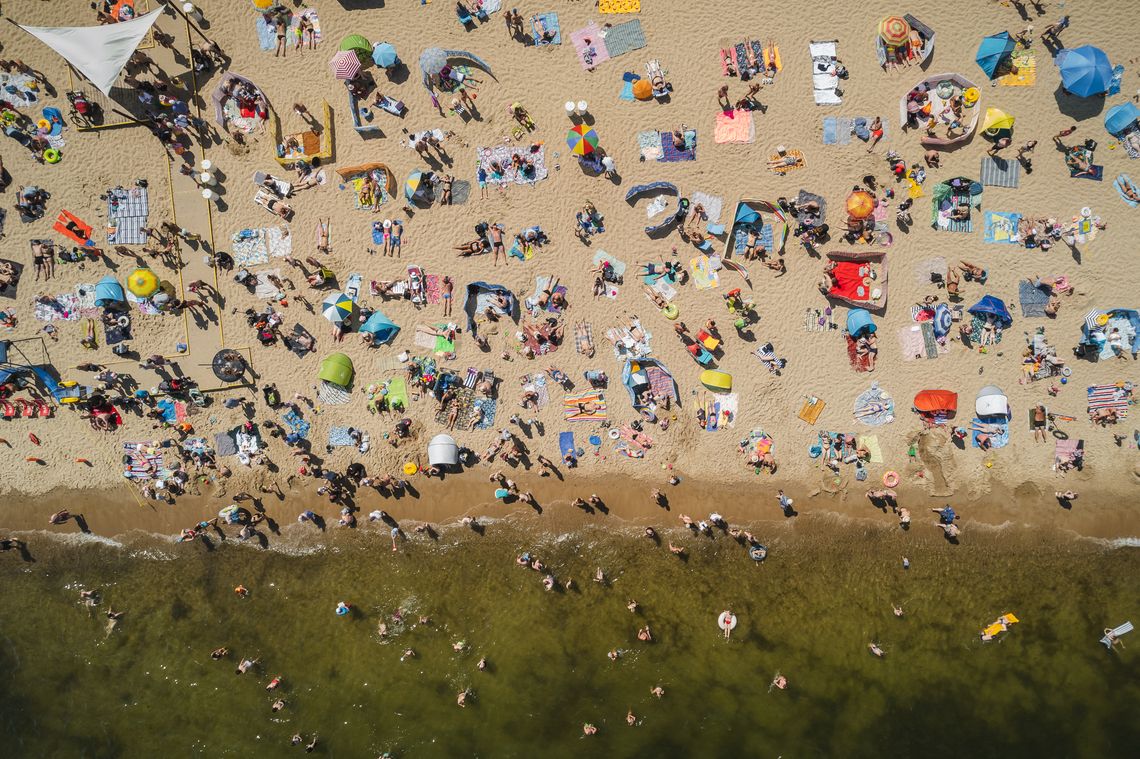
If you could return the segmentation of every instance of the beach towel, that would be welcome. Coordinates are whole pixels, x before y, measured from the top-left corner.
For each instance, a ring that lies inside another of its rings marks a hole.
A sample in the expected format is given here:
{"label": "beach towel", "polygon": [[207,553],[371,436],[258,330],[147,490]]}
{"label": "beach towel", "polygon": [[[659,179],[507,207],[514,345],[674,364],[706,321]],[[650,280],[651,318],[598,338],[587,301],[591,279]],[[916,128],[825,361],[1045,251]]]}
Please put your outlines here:
{"label": "beach towel", "polygon": [[662,154],[658,160],[665,162],[675,162],[696,160],[695,152],[697,135],[694,129],[684,131],[685,147],[679,149],[674,144],[672,132],[660,132],[660,138]]}
{"label": "beach towel", "polygon": [[1022,315],[1026,317],[1046,317],[1045,307],[1050,298],[1050,293],[1026,280],[1021,280],[1019,284],[1019,299]]}
{"label": "beach towel", "polygon": [[587,322],[580,322],[575,325],[575,344],[577,353],[590,357],[594,354],[594,348],[592,340],[592,326]]}
{"label": "beach towel", "polygon": [[279,277],[280,273],[280,269],[273,269],[259,272],[256,273],[256,284],[254,290],[255,297],[262,299],[276,299],[282,294],[278,287],[270,281],[269,276]]}
{"label": "beach towel", "polygon": [[559,434],[559,442],[560,452],[564,459],[567,456],[578,457],[577,448],[574,441],[573,432],[565,431]]}
{"label": "beach towel", "polygon": [[924,321],[919,324],[919,327],[923,342],[923,348],[927,359],[934,359],[938,357],[939,349],[932,321]]}
{"label": "beach towel", "polygon": [[611,57],[601,36],[601,30],[596,23],[591,21],[588,26],[572,33],[570,38],[578,59],[584,69],[590,70]]}
{"label": "beach towel", "polygon": [[1021,244],[1018,228],[1022,216],[1014,212],[1007,212],[985,211],[984,216],[984,242],[994,244]]}
{"label": "beach towel", "polygon": [[182,421],[186,419],[186,407],[185,403],[175,401],[169,398],[162,398],[156,402],[156,408],[162,415],[163,420],[169,423],[174,423]]}
{"label": "beach towel", "polygon": [[856,420],[868,426],[880,426],[894,422],[894,400],[874,382],[871,387],[859,395],[854,402],[853,414]]}
{"label": "beach towel", "polygon": [[[734,232],[734,255],[738,257],[743,257],[746,249],[749,232],[753,229],[752,225],[736,225]],[[766,223],[762,227],[758,236],[758,246],[762,246],[770,252],[773,250],[774,238],[774,232],[771,223]]]}
{"label": "beach towel", "polygon": [[[970,338],[972,343],[980,346],[985,320],[980,316],[974,315],[971,320],[971,334]],[[999,344],[1002,339],[1004,330],[998,330],[994,333],[994,345]]]}
{"label": "beach towel", "polygon": [[282,420],[292,433],[297,435],[302,438],[307,438],[311,426],[309,422],[304,420],[295,410],[291,409],[282,415]]}
{"label": "beach towel", "polygon": [[1140,194],[1140,189],[1132,181],[1129,176],[1125,174],[1121,174],[1114,180],[1113,185],[1121,199],[1129,206],[1135,208],[1140,205],[1140,201],[1133,200],[1127,197],[1124,191],[1124,186],[1129,186],[1133,188],[1133,192]]}
{"label": "beach towel", "polygon": [[18,262],[8,259],[0,259],[0,264],[4,264],[7,269],[9,266],[13,273],[10,275],[11,283],[0,286],[0,297],[11,299],[16,299],[18,288],[24,265]]}
{"label": "beach towel", "polygon": [[[870,140],[869,124],[873,122],[874,117],[846,117],[828,116],[822,118],[822,140],[824,145],[840,145],[844,146],[850,144],[852,136],[856,136],[865,142]],[[881,141],[886,140],[889,136],[889,119],[880,118],[883,134]]]}
{"label": "beach towel", "polygon": [[479,420],[473,422],[473,429],[477,429],[482,430],[489,429],[494,425],[497,403],[496,399],[486,398],[478,398],[473,400],[472,405],[472,409],[477,412],[473,416],[473,420]]}
{"label": "beach towel", "polygon": [[[806,165],[803,153],[798,150],[789,150],[782,156],[777,152],[769,155],[769,160],[774,162],[779,161],[781,165],[769,167],[772,172],[782,175],[785,175],[791,171],[802,168]],[[791,162],[786,159],[793,159]]]}
{"label": "beach towel", "polygon": [[632,51],[646,47],[646,40],[642,29],[640,20],[636,19],[615,25],[605,32],[604,44],[609,58],[614,58]]}
{"label": "beach towel", "polygon": [[[990,434],[990,446],[993,450],[1005,447],[1009,442],[1009,424],[1005,417],[988,417],[984,420],[976,417],[972,421],[973,424],[983,424],[995,428],[995,432]],[[985,434],[975,429],[971,429],[971,443],[973,447],[980,447],[978,440],[978,434]]]}
{"label": "beach towel", "polygon": [[598,7],[600,13],[610,14],[639,13],[641,8],[641,0],[599,0]]}
{"label": "beach towel", "polygon": [[126,460],[124,464],[124,476],[129,479],[146,480],[154,479],[165,475],[167,471],[164,467],[163,455],[152,448],[150,443],[137,442],[123,444]]}
{"label": "beach towel", "polygon": [[981,156],[980,179],[983,186],[993,186],[1015,188],[1019,187],[1020,162],[999,157]]}
{"label": "beach towel", "polygon": [[857,340],[848,334],[846,337],[847,350],[850,366],[857,372],[867,372],[871,371],[871,354],[859,355],[857,351]]}
{"label": "beach towel", "polygon": [[692,272],[694,286],[699,290],[710,289],[718,286],[719,282],[719,276],[718,271],[712,268],[711,264],[710,257],[702,254],[694,257],[690,261],[690,268]]}
{"label": "beach towel", "polygon": [[73,293],[63,293],[54,297],[50,303],[35,302],[33,314],[37,320],[48,322],[57,320],[70,321],[80,319],[80,313],[78,297]]}
{"label": "beach towel", "polygon": [[902,358],[908,360],[920,359],[925,357],[925,350],[921,328],[916,324],[901,328],[898,334]]}
{"label": "beach towel", "polygon": [[274,51],[276,47],[276,30],[275,25],[268,21],[266,16],[262,15],[258,15],[255,21],[255,27],[260,49],[269,52]]}
{"label": "beach towel", "polygon": [[704,208],[708,223],[719,223],[723,210],[724,200],[722,197],[712,195],[699,191],[695,191],[690,194],[690,198],[692,205],[700,205]]}
{"label": "beach towel", "polygon": [[342,426],[334,426],[329,429],[328,436],[328,445],[335,447],[355,447],[356,443],[351,438],[349,432],[350,427]]}
{"label": "beach towel", "polygon": [[1083,460],[1084,454],[1084,440],[1071,439],[1059,439],[1055,440],[1055,448],[1053,470],[1056,471],[1063,466],[1069,466],[1076,462]]}
{"label": "beach towel", "polygon": [[1123,388],[1115,384],[1090,385],[1086,390],[1087,394],[1087,409],[1090,414],[1094,411],[1106,408],[1114,409],[1120,418],[1128,416],[1129,402],[1129,396]]}
{"label": "beach towel", "polygon": [[452,184],[452,194],[451,205],[462,205],[467,203],[470,197],[472,185],[470,181],[455,179]]}
{"label": "beach towel", "polygon": [[964,232],[969,233],[973,231],[973,219],[977,209],[972,207],[970,217],[965,220],[955,220],[950,218],[950,213],[955,204],[955,197],[948,197],[939,202],[935,199],[932,203],[932,207],[934,219],[933,226],[938,231]]}
{"label": "beach towel", "polygon": [[1035,84],[1037,73],[1037,65],[1035,49],[1031,48],[1023,48],[1019,42],[1011,56],[1012,67],[1017,69],[1017,73],[1011,73],[995,78],[998,84],[1004,86],[1031,86]]}
{"label": "beach towel", "polygon": [[660,134],[655,131],[644,131],[637,133],[637,139],[640,155],[643,161],[648,161],[653,160],[657,161],[661,160],[663,154]]}
{"label": "beach towel", "polygon": [[816,424],[820,415],[826,406],[826,402],[821,399],[812,397],[814,398],[806,398],[797,415],[797,417],[812,425]]}
{"label": "beach towel", "polygon": [[432,329],[425,325],[416,325],[413,341],[416,346],[427,349],[438,355],[453,353],[455,350],[454,342],[449,340],[441,335],[437,335],[430,331]]}
{"label": "beach towel", "polygon": [[622,88],[619,94],[619,99],[627,101],[633,101],[636,99],[633,93],[634,83],[642,78],[635,73],[629,72],[624,72],[622,79],[623,83]]}
{"label": "beach towel", "polygon": [[659,366],[655,365],[649,365],[644,368],[645,373],[654,394],[659,399],[668,397],[675,400],[679,400],[674,379],[663,369]]}
{"label": "beach towel", "polygon": [[750,110],[729,110],[718,112],[715,120],[714,135],[714,142],[718,144],[735,143],[750,143],[754,141],[755,133],[753,115]]}
{"label": "beach towel", "polygon": [[837,41],[821,41],[809,43],[809,53],[812,59],[813,98],[817,105],[834,105],[843,103],[838,91],[840,81],[834,72],[837,48]]}
{"label": "beach towel", "polygon": [[238,451],[237,445],[232,435],[228,432],[222,432],[215,433],[214,442],[214,448],[217,456],[229,456],[236,455]]}
{"label": "beach towel", "polygon": [[[67,210],[61,210],[57,219],[52,228],[56,232],[81,245],[93,248],[95,244],[92,238],[93,228]],[[73,231],[65,225],[70,224],[79,231]]]}
{"label": "beach towel", "polygon": [[[492,147],[477,147],[476,151],[479,161],[479,165],[486,173],[489,183],[504,185],[511,183],[523,185],[532,185],[547,178],[548,170],[545,161],[545,151],[543,143],[537,143],[539,150],[532,152],[529,146],[519,147],[503,144]],[[512,159],[515,154],[533,163],[534,169],[533,175],[528,176],[512,167]],[[503,176],[495,176],[491,166],[494,161],[504,168]]]}
{"label": "beach towel", "polygon": [[148,188],[135,186],[129,189],[114,188],[107,191],[107,239],[110,244],[141,245],[145,243],[146,239],[141,230],[145,225],[149,209]]}
{"label": "beach towel", "polygon": [[[558,15],[555,11],[536,14],[532,17],[532,35],[536,46],[543,46],[552,44],[556,45],[560,45],[562,40],[561,36]],[[544,40],[539,37],[535,23],[536,20],[541,23],[544,29],[548,32],[553,32],[554,35],[552,39]]]}
{"label": "beach towel", "polygon": [[945,258],[941,257],[933,257],[935,258],[924,259],[915,264],[914,269],[917,284],[922,287],[928,286],[936,281],[935,276],[940,280],[945,280],[947,273],[947,262]]}
{"label": "beach towel", "polygon": [[288,228],[283,226],[275,226],[266,228],[244,229],[234,234],[231,243],[231,253],[237,266],[248,267],[268,263],[270,257],[287,257],[292,255],[292,238]]}
{"label": "beach towel", "polygon": [[[319,45],[321,38],[321,25],[316,9],[306,9],[291,15],[289,32],[286,38],[286,43],[291,49],[296,43],[301,17],[307,18],[312,24],[314,46]],[[255,25],[259,46],[262,51],[269,52],[276,50],[276,28],[274,24],[268,22],[265,15],[258,15]]]}
{"label": "beach towel", "polygon": [[1088,173],[1082,173],[1078,175],[1079,168],[1074,167],[1070,167],[1070,177],[1077,178],[1088,179],[1094,181],[1103,181],[1104,167],[1101,165],[1090,165]]}
{"label": "beach towel", "polygon": [[563,401],[563,412],[566,422],[599,421],[607,419],[607,409],[604,394],[599,391],[591,391],[573,395],[567,395]]}
{"label": "beach towel", "polygon": [[876,435],[870,434],[865,434],[856,436],[856,444],[858,448],[865,448],[868,452],[868,461],[871,463],[883,463],[884,460],[880,444]]}

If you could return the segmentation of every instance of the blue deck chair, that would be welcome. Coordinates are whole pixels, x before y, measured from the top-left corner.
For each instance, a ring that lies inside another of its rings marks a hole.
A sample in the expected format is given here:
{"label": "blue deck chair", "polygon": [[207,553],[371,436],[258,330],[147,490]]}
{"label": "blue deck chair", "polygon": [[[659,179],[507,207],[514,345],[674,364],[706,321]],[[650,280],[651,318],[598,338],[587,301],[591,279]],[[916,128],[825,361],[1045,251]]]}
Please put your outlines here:
{"label": "blue deck chair", "polygon": [[456,11],[458,19],[462,26],[467,27],[474,24],[474,20],[468,9],[462,5],[458,5]]}

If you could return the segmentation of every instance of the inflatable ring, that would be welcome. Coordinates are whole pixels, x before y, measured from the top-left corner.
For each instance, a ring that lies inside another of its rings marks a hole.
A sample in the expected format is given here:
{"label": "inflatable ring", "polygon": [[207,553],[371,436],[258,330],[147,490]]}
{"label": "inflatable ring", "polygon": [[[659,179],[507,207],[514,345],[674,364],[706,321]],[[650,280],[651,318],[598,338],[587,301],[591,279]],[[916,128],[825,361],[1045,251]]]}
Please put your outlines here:
{"label": "inflatable ring", "polygon": [[1102,327],[1107,325],[1109,320],[1109,314],[1100,314],[1094,320],[1097,326],[1101,326]]}
{"label": "inflatable ring", "polygon": [[726,631],[730,631],[736,628],[739,619],[735,615],[728,611],[723,611],[718,617],[717,624],[720,629]]}
{"label": "inflatable ring", "polygon": [[120,327],[125,328],[129,327],[131,322],[129,317],[124,315],[125,316],[121,316],[117,319],[117,323]]}
{"label": "inflatable ring", "polygon": [[61,154],[59,150],[55,148],[49,148],[44,151],[43,156],[45,163],[50,164],[57,164],[61,159]]}
{"label": "inflatable ring", "polygon": [[676,320],[679,315],[679,308],[674,303],[670,303],[661,309],[661,313],[669,320]]}
{"label": "inflatable ring", "polygon": [[975,87],[970,87],[965,90],[962,95],[964,104],[967,106],[971,106],[977,102],[980,96],[979,90]]}
{"label": "inflatable ring", "polygon": [[900,480],[898,473],[892,470],[885,473],[882,478],[883,485],[889,488],[895,487],[899,484]]}
{"label": "inflatable ring", "polygon": [[615,428],[611,428],[607,434],[610,439],[617,440],[620,436],[620,431]]}
{"label": "inflatable ring", "polygon": [[36,125],[38,129],[46,131],[50,130],[52,124],[46,119],[42,118],[36,121]]}
{"label": "inflatable ring", "polygon": [[1067,366],[1062,368],[1061,372],[1062,376],[1067,377],[1071,376],[1072,372],[1072,368]]}
{"label": "inflatable ring", "polygon": [[750,547],[749,552],[750,558],[758,562],[763,561],[767,555],[767,550],[765,546],[758,544],[754,544]]}
{"label": "inflatable ring", "polygon": [[418,466],[413,462],[406,462],[403,466],[403,471],[405,475],[412,475],[416,474],[418,470]]}

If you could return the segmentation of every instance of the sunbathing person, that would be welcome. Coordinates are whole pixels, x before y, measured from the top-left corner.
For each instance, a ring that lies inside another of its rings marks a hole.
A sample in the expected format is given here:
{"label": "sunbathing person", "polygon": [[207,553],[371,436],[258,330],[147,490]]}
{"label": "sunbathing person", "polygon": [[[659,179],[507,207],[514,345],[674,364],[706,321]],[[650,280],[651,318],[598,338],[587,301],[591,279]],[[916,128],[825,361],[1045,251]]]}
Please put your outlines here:
{"label": "sunbathing person", "polygon": [[975,280],[980,284],[984,284],[988,276],[988,272],[983,268],[962,260],[959,265],[959,269],[963,272],[964,277],[968,280]]}
{"label": "sunbathing person", "polygon": [[672,131],[672,140],[674,148],[678,150],[686,150],[686,141],[684,133],[687,128],[682,122],[679,129]]}
{"label": "sunbathing person", "polygon": [[855,348],[857,356],[865,357],[868,371],[874,371],[877,354],[877,339],[874,333],[870,333],[857,339]]}
{"label": "sunbathing person", "polygon": [[558,287],[558,279],[552,275],[547,280],[547,285],[541,292],[536,301],[536,308],[545,310],[551,301],[554,289]]}
{"label": "sunbathing person", "polygon": [[487,252],[488,248],[488,244],[485,240],[478,239],[453,248],[459,252],[457,256],[464,257]]}
{"label": "sunbathing person", "polygon": [[1122,177],[1120,179],[1120,189],[1123,195],[1130,200],[1136,202],[1140,202],[1140,193],[1138,193],[1137,188],[1128,180]]}
{"label": "sunbathing person", "polygon": [[1115,408],[1101,408],[1090,412],[1090,416],[1093,423],[1103,425],[1114,424],[1118,421],[1119,415]]}
{"label": "sunbathing person", "polygon": [[266,198],[265,207],[273,213],[277,215],[284,220],[288,221],[294,216],[294,209],[277,198]]}
{"label": "sunbathing person", "polygon": [[759,241],[759,234],[755,228],[750,228],[747,235],[744,253],[745,260],[755,260],[763,257],[766,253],[766,248]]}
{"label": "sunbathing person", "polygon": [[794,167],[799,163],[799,159],[796,156],[790,155],[779,156],[774,159],[768,159],[767,164],[769,169],[775,170],[776,169]]}
{"label": "sunbathing person", "polygon": [[643,289],[648,298],[652,301],[657,308],[664,309],[669,305],[667,300],[658,292],[649,286],[643,286]]}

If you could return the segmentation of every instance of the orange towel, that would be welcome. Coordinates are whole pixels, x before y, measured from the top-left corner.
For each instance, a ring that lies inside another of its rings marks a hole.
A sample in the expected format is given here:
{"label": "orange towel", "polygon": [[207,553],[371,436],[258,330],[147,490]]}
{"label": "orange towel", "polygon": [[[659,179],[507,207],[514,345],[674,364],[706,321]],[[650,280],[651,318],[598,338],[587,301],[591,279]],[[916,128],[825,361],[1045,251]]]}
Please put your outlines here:
{"label": "orange towel", "polygon": [[[62,210],[57,220],[53,226],[53,230],[83,246],[94,247],[95,243],[91,238],[93,228],[66,210]],[[76,227],[82,231],[79,235],[67,226],[69,221]]]}

